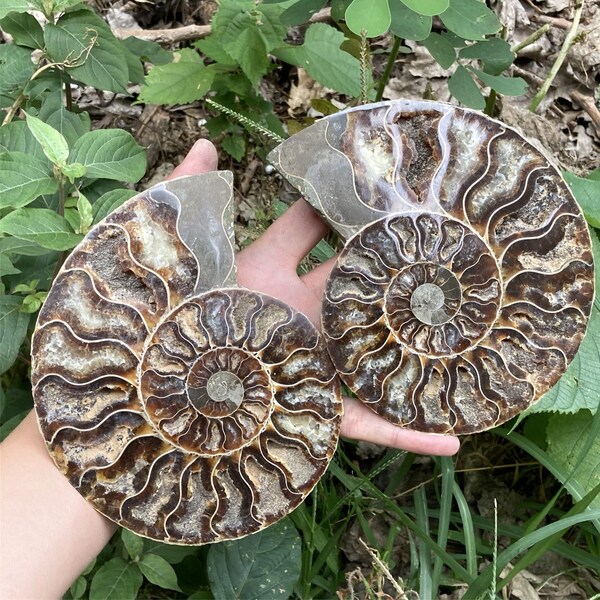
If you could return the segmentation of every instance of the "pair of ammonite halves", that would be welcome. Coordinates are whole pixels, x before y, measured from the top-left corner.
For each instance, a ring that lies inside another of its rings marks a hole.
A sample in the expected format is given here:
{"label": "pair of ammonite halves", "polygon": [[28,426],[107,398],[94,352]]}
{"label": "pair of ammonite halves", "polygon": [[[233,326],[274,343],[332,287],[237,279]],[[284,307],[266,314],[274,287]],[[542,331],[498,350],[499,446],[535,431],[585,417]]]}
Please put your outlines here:
{"label": "pair of ammonite halves", "polygon": [[590,237],[581,212],[555,167],[515,131],[475,112],[433,102],[402,101],[359,107],[325,118],[279,145],[269,159],[346,242],[327,283],[322,311],[322,337],[305,316],[272,297],[235,286],[231,173],[217,172],[174,180],[136,196],[91,230],[66,261],[40,313],[32,345],[34,398],[41,430],[56,464],[83,496],[108,518],[145,536],[172,543],[199,544],[244,536],[275,522],[298,505],[323,474],[335,450],[342,413],[339,377],[368,407],[398,426],[439,433],[472,433],[502,423],[534,402],[557,381],[572,359],[584,335],[593,299],[593,264]]}

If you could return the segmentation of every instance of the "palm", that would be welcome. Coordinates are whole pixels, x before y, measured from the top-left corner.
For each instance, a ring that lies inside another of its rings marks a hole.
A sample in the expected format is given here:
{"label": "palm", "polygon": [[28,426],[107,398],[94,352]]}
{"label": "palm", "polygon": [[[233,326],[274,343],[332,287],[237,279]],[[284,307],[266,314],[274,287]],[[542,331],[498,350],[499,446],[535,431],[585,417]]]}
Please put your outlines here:
{"label": "palm", "polygon": [[[239,254],[237,259],[238,281],[241,286],[266,293],[282,300],[295,309],[306,314],[315,325],[319,327],[321,303],[325,282],[334,261],[329,261],[300,278],[297,273],[298,264],[327,232],[327,227],[305,201],[299,200],[255,242]],[[420,433],[395,426],[382,419],[355,399],[345,398],[341,435],[420,453],[446,455],[454,454],[458,449],[458,440],[454,437]],[[216,169],[216,152],[211,144],[203,143],[199,147],[195,146],[185,160],[173,173],[172,177],[204,172]]]}

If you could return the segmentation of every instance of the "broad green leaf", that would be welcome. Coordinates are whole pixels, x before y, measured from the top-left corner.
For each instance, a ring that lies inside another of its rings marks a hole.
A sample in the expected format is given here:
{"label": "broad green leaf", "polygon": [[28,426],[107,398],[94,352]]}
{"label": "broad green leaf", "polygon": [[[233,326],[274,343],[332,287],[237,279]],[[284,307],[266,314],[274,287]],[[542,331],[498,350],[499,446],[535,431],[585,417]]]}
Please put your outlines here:
{"label": "broad green leaf", "polygon": [[56,250],[69,250],[80,242],[83,236],[74,233],[65,219],[50,209],[36,208],[19,208],[0,219],[0,231],[22,239],[34,242],[45,248]]}
{"label": "broad green leaf", "polygon": [[390,0],[389,3],[391,18],[390,30],[397,36],[402,39],[416,40],[417,41],[427,38],[431,31],[432,23],[432,17],[420,14],[412,10],[399,0]]}
{"label": "broad green leaf", "polygon": [[58,188],[57,182],[49,171],[47,164],[35,157],[21,152],[0,153],[0,209],[12,207],[19,208],[27,205],[41,195],[55,193]]}
{"label": "broad green leaf", "polygon": [[[572,415],[555,415],[550,418],[547,429],[548,454],[561,464],[570,475],[569,479],[571,483],[576,483],[587,493],[600,483],[600,437],[595,437],[576,470],[575,469],[580,459],[580,453],[588,440],[593,418],[591,413],[586,410],[581,410]],[[590,504],[590,508],[600,509],[600,497],[597,496]]]}
{"label": "broad green leaf", "polygon": [[352,0],[330,0],[331,8],[331,17],[334,21],[338,22],[344,19],[345,13]]}
{"label": "broad green leaf", "polygon": [[194,44],[201,52],[209,58],[217,62],[222,67],[236,67],[238,63],[224,50],[219,38],[215,35],[210,35],[203,39],[196,41]]}
{"label": "broad green leaf", "polygon": [[138,568],[134,565],[127,562],[120,557],[116,557],[109,560],[103,565],[99,569],[95,574],[92,580],[90,588],[89,600],[135,600],[139,589],[143,581],[143,577]]}
{"label": "broad green leaf", "polygon": [[74,163],[68,164],[61,167],[60,170],[69,180],[73,184],[74,180],[85,176],[87,171],[86,166],[80,163],[76,162]]}
{"label": "broad green leaf", "polygon": [[71,586],[69,590],[73,599],[73,600],[77,600],[83,596],[87,588],[87,582],[84,576],[79,576]]}
{"label": "broad green leaf", "polygon": [[481,60],[483,64],[483,70],[492,75],[498,75],[508,68],[513,62],[515,55],[512,51],[509,43],[502,39],[497,37],[493,37],[484,41],[479,41],[469,46],[462,48],[458,55],[462,58],[468,58]]}
{"label": "broad green leaf", "polygon": [[12,12],[23,13],[30,9],[32,4],[27,0],[3,0],[0,3],[0,18],[2,18],[6,15]]}
{"label": "broad green leaf", "polygon": [[600,289],[600,242],[594,229],[590,231],[594,255],[596,298],[591,314],[586,335],[579,348],[571,364],[555,386],[542,396],[542,398],[527,410],[527,414],[551,411],[563,413],[572,413],[582,409],[589,409],[593,414],[597,410],[600,397],[600,299],[597,294]]}
{"label": "broad green leaf", "polygon": [[64,165],[69,155],[69,148],[66,140],[63,135],[51,126],[34,116],[26,113],[26,119],[27,125],[33,135],[42,147],[44,153],[51,162],[56,165]]}
{"label": "broad green leaf", "polygon": [[243,158],[246,150],[246,144],[243,136],[237,135],[227,135],[222,139],[221,143],[222,149],[226,152],[236,160],[239,161]]}
{"label": "broad green leaf", "polygon": [[198,552],[198,548],[193,546],[182,546],[163,543],[146,538],[144,541],[144,552],[147,554],[151,554],[159,556],[165,559],[170,564],[177,564],[183,561],[186,557],[194,555]]}
{"label": "broad green leaf", "polygon": [[4,440],[23,420],[31,411],[29,407],[28,409],[16,415],[5,422],[0,426],[0,442],[4,441]]}
{"label": "broad green leaf", "polygon": [[55,25],[51,24],[46,25],[44,36],[47,50],[51,60],[66,63],[70,74],[77,80],[100,89],[126,93],[129,70],[125,57],[118,42],[104,21],[88,10],[79,10],[62,15]]}
{"label": "broad green leaf", "polygon": [[[600,180],[592,178],[592,175],[588,175],[588,178],[579,177],[574,174],[567,171],[563,171],[563,175],[565,179],[583,212],[588,223],[593,227],[600,228]],[[600,264],[596,263],[596,269],[600,271]],[[599,289],[596,293],[600,293]]]}
{"label": "broad green leaf", "polygon": [[62,99],[62,92],[59,90],[57,94],[48,94],[44,100],[37,117],[61,133],[70,147],[83,135],[90,130],[90,118],[87,112],[76,113],[69,111],[63,106]]}
{"label": "broad green leaf", "polygon": [[153,584],[163,588],[177,591],[181,591],[177,582],[177,576],[172,566],[163,558],[157,555],[151,554],[144,554],[138,564],[139,567],[144,576]]}
{"label": "broad green leaf", "polygon": [[281,15],[280,19],[283,24],[287,26],[293,26],[302,24],[308,21],[310,17],[321,9],[327,4],[326,0],[298,0],[286,9]]}
{"label": "broad green leaf", "polygon": [[287,27],[282,23],[281,18],[284,8],[283,6],[270,5],[272,6],[257,3],[257,9],[259,12],[258,23],[260,33],[264,40],[268,52],[284,43],[287,33]]}
{"label": "broad green leaf", "polygon": [[450,6],[440,16],[441,20],[447,28],[461,38],[477,40],[484,39],[485,35],[496,33],[500,28],[500,23],[494,13],[486,6],[485,2],[478,0],[450,0]]}
{"label": "broad green leaf", "polygon": [[47,254],[48,250],[32,242],[11,237],[0,238],[0,255],[6,254],[7,255],[36,256]]}
{"label": "broad green leaf", "polygon": [[439,65],[444,69],[448,69],[456,60],[456,52],[452,45],[444,38],[440,34],[432,33],[422,42],[427,49]]}
{"label": "broad green leaf", "polygon": [[22,90],[33,74],[35,70],[35,66],[31,59],[31,50],[22,47],[15,44],[2,44],[0,47],[0,95],[15,96]]}
{"label": "broad green leaf", "polygon": [[498,93],[509,96],[518,96],[524,94],[527,89],[527,82],[523,79],[519,77],[511,77],[500,75],[491,75],[469,66],[468,69],[473,73],[486,85],[497,91]]}
{"label": "broad green leaf", "polygon": [[0,127],[0,152],[12,152],[14,151],[24,153],[40,159],[46,164],[49,170],[51,166],[44,154],[40,145],[31,133],[24,120],[17,120]]}
{"label": "broad green leaf", "polygon": [[[230,26],[237,30],[240,22],[246,22],[248,17],[252,18],[252,14],[256,18],[255,8],[257,3],[253,0],[222,0],[219,4],[219,8],[213,17],[211,25],[213,33],[220,38],[223,36],[227,37]],[[234,22],[237,18],[238,22]]]}
{"label": "broad green leaf", "polygon": [[144,551],[144,539],[127,529],[123,528],[121,531],[121,538],[128,553],[131,559],[137,560],[141,557]]}
{"label": "broad green leaf", "polygon": [[391,15],[388,0],[353,0],[345,14],[346,23],[349,29],[357,35],[361,35],[364,30],[366,37],[376,37],[383,34],[389,29],[391,22]]}
{"label": "broad green leaf", "polygon": [[413,11],[426,16],[433,16],[438,15],[447,10],[449,6],[449,0],[390,0],[391,3],[400,1]]}
{"label": "broad green leaf", "polygon": [[31,14],[13,12],[8,14],[0,20],[0,27],[12,36],[15,44],[33,49],[42,49],[44,46],[43,31],[39,23]]}
{"label": "broad green leaf", "polygon": [[87,169],[86,176],[94,178],[104,178],[133,183],[137,182],[144,175],[146,167],[145,150],[136,143],[132,135],[122,129],[106,129],[92,131],[85,134],[74,144],[69,157],[69,163],[82,163]]}
{"label": "broad green leaf", "polygon": [[115,190],[111,190],[100,196],[92,205],[93,213],[93,223],[96,224],[107,216],[126,201],[137,194],[135,191],[126,189],[117,189]]}
{"label": "broad green leaf", "polygon": [[485,107],[485,100],[480,90],[465,67],[458,65],[455,71],[450,78],[448,82],[448,88],[453,97],[466,106],[482,111]]}
{"label": "broad green leaf", "polygon": [[77,208],[79,215],[80,219],[79,228],[79,233],[87,233],[93,222],[93,211],[92,206],[88,199],[80,192],[77,202]]}
{"label": "broad green leaf", "polygon": [[305,43],[301,46],[289,46],[277,49],[273,52],[277,57],[287,62],[304,68],[316,81],[341,93],[359,97],[361,92],[360,75],[360,63],[356,58],[339,48],[345,39],[343,34],[338,30],[324,23],[315,23],[308,28],[305,35]]}
{"label": "broad green leaf", "polygon": [[0,295],[0,339],[2,342],[0,345],[0,374],[3,373],[11,367],[15,361],[22,343],[25,339],[30,318],[28,314],[20,312],[22,301],[21,297],[10,295]]}
{"label": "broad green leaf", "polygon": [[298,533],[289,520],[285,520],[257,533],[235,541],[228,541],[211,547],[208,552],[207,560],[208,576],[212,592],[216,600],[246,599],[251,600],[264,600],[276,597],[284,600],[290,596],[301,572],[301,545]]}
{"label": "broad green leaf", "polygon": [[5,276],[20,273],[21,271],[14,266],[10,258],[5,254],[0,254],[0,276]]}
{"label": "broad green leaf", "polygon": [[155,65],[161,65],[170,63],[173,59],[173,53],[163,49],[158,43],[151,41],[138,38],[134,36],[130,36],[120,42],[131,52],[140,59],[146,62],[149,62]]}
{"label": "broad green leaf", "polygon": [[207,67],[201,62],[181,61],[155,67],[151,69],[139,94],[139,100],[146,103],[157,104],[181,104],[195,101],[206,95],[210,90],[215,74],[214,69]]}

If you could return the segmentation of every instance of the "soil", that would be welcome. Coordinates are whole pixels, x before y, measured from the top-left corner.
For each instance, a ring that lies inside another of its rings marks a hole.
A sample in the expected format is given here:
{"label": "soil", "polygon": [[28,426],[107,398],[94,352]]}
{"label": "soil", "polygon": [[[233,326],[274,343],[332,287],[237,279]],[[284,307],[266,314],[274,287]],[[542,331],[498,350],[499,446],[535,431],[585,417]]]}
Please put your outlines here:
{"label": "soil", "polygon": [[[600,3],[588,1],[584,7],[577,40],[535,115],[528,110],[531,98],[552,67],[572,22],[575,3],[569,0],[490,0],[490,4],[503,23],[506,39],[516,46],[547,22],[552,28],[519,54],[510,73],[524,78],[531,86],[527,96],[501,98],[495,117],[519,129],[561,167],[582,175],[600,166],[600,112],[597,105],[600,92]],[[78,102],[89,110],[98,127],[122,127],[132,132],[140,144],[148,148],[148,176],[137,186],[141,189],[161,180],[179,163],[198,137],[209,137],[203,124],[212,115],[202,103],[171,107],[132,105],[128,100],[111,94],[100,96],[86,88]],[[535,491],[541,502],[551,496],[553,483],[544,479],[537,464],[520,470],[516,479],[515,468],[495,469],[495,465],[509,465],[530,460],[527,456],[505,456],[492,438],[482,435],[464,440],[457,468],[466,470],[461,485],[469,502],[479,514],[493,517],[493,497],[502,499],[497,509],[504,523],[515,522],[515,506]],[[281,198],[288,202],[296,198],[251,149],[239,163],[222,152],[220,168],[232,170],[235,178],[238,244],[243,246],[258,236],[274,214],[274,201]],[[155,2],[94,0],[113,28],[168,29],[175,30],[188,25],[209,25],[217,4],[212,0],[160,0]],[[383,99],[422,98],[451,101],[447,83],[450,72],[442,69],[422,46],[408,41],[411,54],[399,54]],[[312,98],[326,99],[343,108],[345,100],[312,80],[305,72],[287,69],[273,72],[262,90],[289,128],[306,117],[317,116],[309,104]],[[538,563],[515,578],[506,597],[519,599],[558,598],[585,599],[585,591],[574,582],[579,577],[600,591],[600,583],[585,571],[555,577],[561,566],[557,557],[545,555],[548,565]],[[380,575],[373,572],[373,557],[357,543],[358,523],[341,541],[347,560],[347,589],[339,591],[340,598],[362,597],[366,582],[380,581]],[[424,458],[410,472],[399,493],[398,501],[415,486],[432,475],[431,460]],[[371,50],[384,50],[372,56],[375,81],[381,76],[391,43],[389,36],[374,40]],[[401,534],[393,548],[398,570],[394,577],[407,577],[408,539]],[[351,450],[365,473],[381,451],[361,444]],[[384,542],[390,518],[383,512],[372,517],[371,527],[377,536],[380,531]],[[381,590],[381,597],[403,597],[387,583]],[[460,598],[464,589],[443,597]],[[186,41],[168,47],[174,50]],[[413,592],[406,592],[406,598],[414,598]],[[301,28],[293,35],[302,36]]]}

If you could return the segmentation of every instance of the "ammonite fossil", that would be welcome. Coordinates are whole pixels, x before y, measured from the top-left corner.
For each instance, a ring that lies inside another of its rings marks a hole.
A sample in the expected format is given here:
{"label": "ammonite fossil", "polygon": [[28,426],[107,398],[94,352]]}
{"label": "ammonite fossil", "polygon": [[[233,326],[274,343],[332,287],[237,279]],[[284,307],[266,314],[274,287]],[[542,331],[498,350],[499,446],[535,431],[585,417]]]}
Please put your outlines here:
{"label": "ammonite fossil", "polygon": [[245,536],[274,522],[294,509],[319,480],[335,450],[341,417],[341,399],[337,375],[318,333],[306,317],[270,296],[235,287],[231,174],[224,171],[170,181],[133,198],[93,229],[64,263],[39,316],[32,343],[34,398],[38,421],[52,457],[74,487],[106,517],[142,535],[170,543],[200,544]]}
{"label": "ammonite fossil", "polygon": [[593,262],[589,234],[582,214],[560,175],[543,154],[511,128],[475,112],[440,103],[420,101],[400,101],[364,106],[324,118],[281,144],[270,156],[273,163],[347,242],[329,278],[323,303],[322,322],[329,352],[342,379],[369,408],[398,425],[429,432],[471,433],[499,425],[530,405],[556,382],[572,359],[584,335],[593,300]]}

